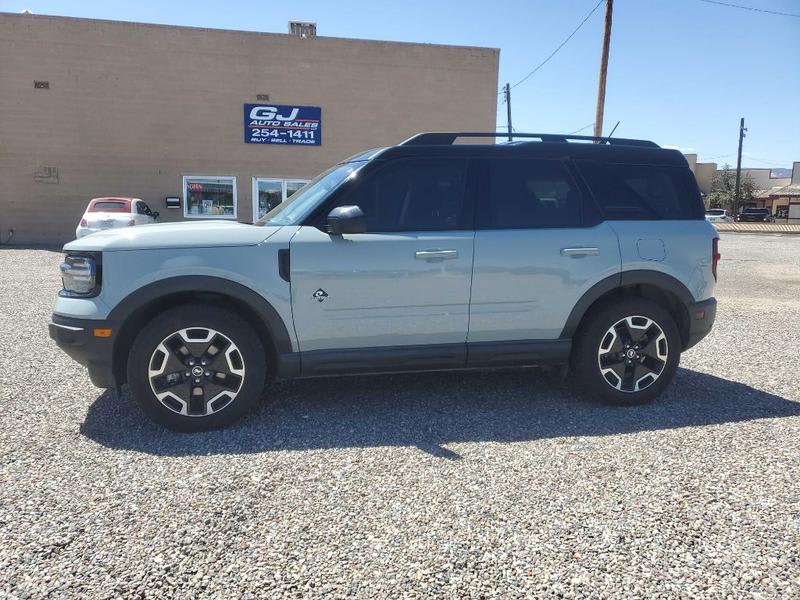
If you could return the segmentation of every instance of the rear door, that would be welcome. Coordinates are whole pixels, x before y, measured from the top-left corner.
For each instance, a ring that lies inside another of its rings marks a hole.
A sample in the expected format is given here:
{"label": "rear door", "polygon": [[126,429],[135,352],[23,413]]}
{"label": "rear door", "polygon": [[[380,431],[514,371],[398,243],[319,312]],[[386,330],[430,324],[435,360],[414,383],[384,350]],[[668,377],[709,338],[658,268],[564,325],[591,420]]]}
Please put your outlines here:
{"label": "rear door", "polygon": [[597,282],[620,272],[620,257],[616,234],[602,221],[566,161],[523,157],[515,158],[498,157],[486,160],[486,186],[478,193],[474,270],[470,310],[469,347],[470,361],[486,362],[486,356],[508,361],[508,357],[497,343],[515,341],[523,343],[505,345],[513,355],[519,353],[522,363],[527,359],[526,342],[535,355],[536,340],[554,340],[558,338],[572,309],[584,293]]}
{"label": "rear door", "polygon": [[[319,211],[320,219],[300,227],[290,243],[291,287],[294,322],[305,373],[315,362],[308,353],[348,349],[356,351],[350,358],[377,367],[382,355],[418,368],[442,360],[449,366],[464,365],[474,238],[465,159],[436,158],[391,160],[376,166],[347,185],[336,197]],[[333,207],[357,204],[365,214],[367,233],[336,235],[327,234],[324,217]],[[413,365],[415,346],[438,347],[444,354],[432,356],[432,362]],[[383,354],[370,351],[380,349],[391,351]]]}

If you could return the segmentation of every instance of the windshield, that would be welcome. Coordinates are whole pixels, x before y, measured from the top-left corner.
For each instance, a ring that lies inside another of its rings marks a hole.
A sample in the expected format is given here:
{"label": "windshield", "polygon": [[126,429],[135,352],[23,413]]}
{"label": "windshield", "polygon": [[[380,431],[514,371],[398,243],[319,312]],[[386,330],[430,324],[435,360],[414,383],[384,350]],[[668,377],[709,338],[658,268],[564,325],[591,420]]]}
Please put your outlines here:
{"label": "windshield", "polygon": [[713,209],[707,211],[706,214],[714,216],[719,216],[724,215],[725,211],[720,209]]}
{"label": "windshield", "polygon": [[355,161],[337,165],[319,175],[284,202],[280,203],[255,223],[257,225],[297,225],[333,191],[350,176],[365,164],[365,161]]}
{"label": "windshield", "polygon": [[755,213],[757,214],[764,213],[768,212],[768,209],[764,208],[745,208],[742,213]]}

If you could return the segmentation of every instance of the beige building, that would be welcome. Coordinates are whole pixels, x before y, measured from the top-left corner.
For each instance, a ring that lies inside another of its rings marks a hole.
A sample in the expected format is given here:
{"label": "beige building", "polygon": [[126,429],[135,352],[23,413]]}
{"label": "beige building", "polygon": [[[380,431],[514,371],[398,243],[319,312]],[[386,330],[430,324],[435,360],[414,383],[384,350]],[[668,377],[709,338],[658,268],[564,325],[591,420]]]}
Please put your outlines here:
{"label": "beige building", "polygon": [[[791,177],[773,177],[771,168],[742,168],[741,173],[742,178],[749,177],[753,181],[756,190],[754,206],[770,208],[773,215],[787,213],[790,204],[800,203],[800,162],[794,162]],[[703,194],[707,194],[711,191],[713,179],[719,169],[717,163],[698,163],[696,154],[684,154]]]}
{"label": "beige building", "polygon": [[44,16],[0,13],[0,177],[4,183],[0,196],[0,243],[62,243],[74,237],[74,230],[90,198],[110,195],[142,197],[163,221],[208,218],[228,218],[248,222],[325,168],[363,149],[396,143],[422,130],[495,130],[499,49],[388,42],[194,28]]}

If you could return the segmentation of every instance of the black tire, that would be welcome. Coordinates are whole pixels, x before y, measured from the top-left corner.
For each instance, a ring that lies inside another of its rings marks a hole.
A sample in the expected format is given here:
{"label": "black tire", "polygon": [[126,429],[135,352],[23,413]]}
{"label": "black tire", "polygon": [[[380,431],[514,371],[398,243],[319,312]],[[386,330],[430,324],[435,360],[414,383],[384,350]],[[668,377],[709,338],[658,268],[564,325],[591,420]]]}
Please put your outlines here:
{"label": "black tire", "polygon": [[[583,323],[576,337],[571,358],[571,379],[576,382],[587,396],[610,404],[623,405],[636,405],[650,402],[660,395],[673,378],[680,360],[681,342],[677,325],[669,313],[653,302],[643,298],[627,297],[607,303],[591,313]],[[631,339],[626,343],[626,330]],[[652,328],[648,320],[657,327]]]}
{"label": "black tire", "polygon": [[221,428],[238,420],[256,404],[265,388],[266,358],[262,344],[250,325],[234,313],[212,305],[192,304],[175,307],[159,314],[144,327],[135,339],[128,357],[127,376],[131,393],[152,420],[173,430],[192,432]]}

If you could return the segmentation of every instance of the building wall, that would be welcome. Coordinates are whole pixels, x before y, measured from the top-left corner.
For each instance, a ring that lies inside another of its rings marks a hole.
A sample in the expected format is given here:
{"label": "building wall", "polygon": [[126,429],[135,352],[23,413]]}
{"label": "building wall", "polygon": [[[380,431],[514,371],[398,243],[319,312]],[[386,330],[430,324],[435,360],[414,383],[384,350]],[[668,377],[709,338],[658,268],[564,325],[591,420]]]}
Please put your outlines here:
{"label": "building wall", "polygon": [[[0,13],[0,180],[0,243],[14,230],[14,243],[60,243],[74,238],[74,229],[90,197],[109,195],[141,196],[167,220],[182,220],[183,210],[165,210],[164,196],[182,196],[182,175],[236,176],[239,220],[252,219],[252,176],[308,179],[340,160],[367,148],[396,143],[421,130],[495,130],[499,50],[491,49],[284,35]],[[322,106],[323,138],[321,147],[244,144],[243,139],[243,103],[257,103],[256,94],[269,94],[269,103]],[[49,89],[34,89],[34,80],[49,81]]]}

